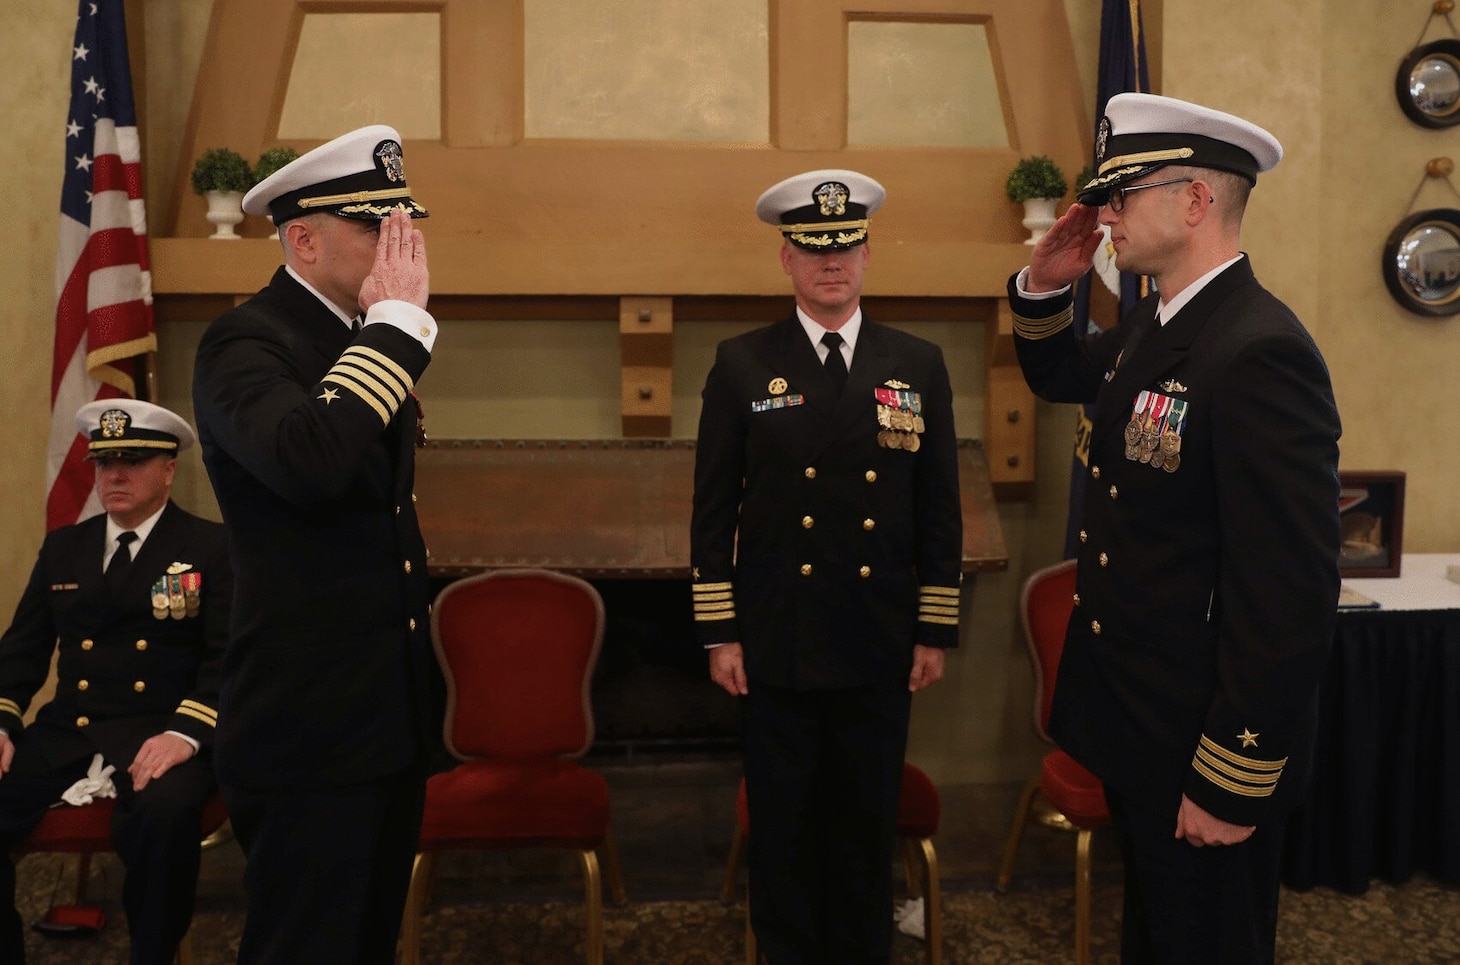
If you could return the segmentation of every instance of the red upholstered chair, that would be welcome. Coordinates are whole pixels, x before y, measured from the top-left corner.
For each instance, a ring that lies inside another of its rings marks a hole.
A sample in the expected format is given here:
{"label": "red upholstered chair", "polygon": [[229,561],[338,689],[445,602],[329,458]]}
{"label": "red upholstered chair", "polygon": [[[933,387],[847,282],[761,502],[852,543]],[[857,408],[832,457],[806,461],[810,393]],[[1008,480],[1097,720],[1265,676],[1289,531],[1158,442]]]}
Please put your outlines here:
{"label": "red upholstered chair", "polygon": [[[942,965],[941,899],[936,853],[931,839],[938,829],[941,811],[938,791],[926,774],[914,765],[904,762],[896,832],[902,845],[909,896],[924,898],[923,912],[926,959],[929,965]],[[749,820],[746,787],[743,778],[739,786],[736,804],[736,820],[721,898],[727,904],[735,899],[737,873],[749,832]],[[745,963],[756,965],[757,946],[750,920],[749,904],[747,900],[745,927]]]}
{"label": "red upholstered chair", "polygon": [[585,959],[591,965],[603,962],[602,880],[598,852],[614,900],[623,902],[624,894],[611,834],[608,788],[602,776],[574,761],[590,748],[594,734],[589,689],[603,635],[604,607],[597,591],[582,579],[545,570],[501,570],[463,579],[447,586],[436,599],[431,617],[432,638],[447,682],[446,745],[461,764],[428,782],[421,838],[402,928],[403,960],[408,965],[419,962],[420,929],[437,852],[454,849],[568,848],[577,851],[584,878],[586,911]]}
{"label": "red upholstered chair", "polygon": [[[92,854],[112,852],[111,821],[115,800],[104,798],[82,806],[65,804],[50,808],[37,826],[11,853],[16,857],[33,853],[72,853],[80,855],[75,903],[84,904]],[[220,839],[226,839],[222,829],[227,820],[227,810],[221,794],[216,789],[204,805],[200,827],[200,835],[206,847]],[[193,958],[189,932],[180,942],[177,954],[177,965],[191,965]]]}
{"label": "red upholstered chair", "polygon": [[[997,891],[1004,892],[1011,881],[1020,840],[1036,794],[1042,793],[1057,812],[1042,819],[1042,824],[1077,831],[1075,888],[1076,906],[1075,934],[1077,963],[1088,964],[1091,916],[1090,847],[1092,830],[1111,823],[1101,781],[1058,747],[1043,758],[1040,772],[1030,779],[1021,795],[998,878]],[[1068,560],[1034,572],[1025,582],[1021,596],[1021,617],[1035,680],[1034,727],[1040,738],[1052,744],[1047,728],[1066,629],[1073,609],[1076,584],[1076,561]]]}

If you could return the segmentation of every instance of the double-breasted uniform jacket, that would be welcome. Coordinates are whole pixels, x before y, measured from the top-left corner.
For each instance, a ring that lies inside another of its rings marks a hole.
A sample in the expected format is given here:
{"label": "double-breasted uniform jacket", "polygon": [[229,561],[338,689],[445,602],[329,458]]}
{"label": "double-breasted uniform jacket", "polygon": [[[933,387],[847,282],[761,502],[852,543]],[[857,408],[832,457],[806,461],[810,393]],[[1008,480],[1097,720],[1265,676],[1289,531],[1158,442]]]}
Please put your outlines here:
{"label": "double-breasted uniform jacket", "polygon": [[427,559],[412,494],[417,415],[410,391],[430,360],[423,345],[389,324],[370,324],[353,334],[329,308],[280,268],[266,288],[213,322],[199,345],[194,376],[194,402],[203,457],[232,538],[237,586],[232,633],[224,668],[216,768],[223,783],[252,789],[337,787],[388,776],[416,764],[440,761],[443,685],[429,639]]}
{"label": "double-breasted uniform jacket", "polygon": [[[845,390],[839,398],[796,316],[783,321],[721,343],[704,388],[696,456],[692,548],[695,624],[701,645],[740,642],[749,679],[788,689],[816,689],[885,683],[907,675],[914,643],[946,648],[956,645],[962,533],[950,383],[940,349],[927,341],[863,319]],[[905,412],[916,394],[924,428],[917,451],[881,445],[877,391],[901,394]]]}
{"label": "double-breasted uniform jacket", "polygon": [[[18,735],[25,708],[47,678],[53,652],[59,655],[55,698],[40,709],[27,737],[48,763],[58,767],[100,751],[109,763],[126,768],[143,741],[168,729],[188,735],[205,748],[212,746],[218,717],[219,674],[226,644],[233,587],[225,527],[189,514],[169,501],[128,569],[120,589],[114,594],[104,580],[102,566],[106,537],[105,514],[48,533],[8,630],[0,639],[0,727]],[[153,597],[164,591],[169,598],[159,607]]]}
{"label": "double-breasted uniform jacket", "polygon": [[1317,689],[1336,620],[1339,545],[1337,447],[1340,425],[1326,366],[1313,341],[1289,309],[1259,285],[1245,256],[1200,291],[1162,327],[1156,320],[1156,295],[1140,302],[1124,322],[1108,332],[1082,336],[1072,327],[1069,296],[1026,301],[1010,279],[1018,356],[1031,389],[1049,401],[1097,403],[1090,444],[1075,603],[1058,676],[1050,729],[1059,744],[1118,791],[1176,803],[1183,792],[1208,812],[1235,824],[1253,825],[1302,800],[1311,751]]}

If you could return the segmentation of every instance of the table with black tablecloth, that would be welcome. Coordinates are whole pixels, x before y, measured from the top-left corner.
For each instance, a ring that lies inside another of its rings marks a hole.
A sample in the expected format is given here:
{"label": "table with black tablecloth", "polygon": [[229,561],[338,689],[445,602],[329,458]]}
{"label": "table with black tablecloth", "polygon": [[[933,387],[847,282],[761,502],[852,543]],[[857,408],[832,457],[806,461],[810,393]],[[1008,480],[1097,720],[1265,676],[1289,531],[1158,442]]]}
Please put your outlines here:
{"label": "table with black tablecloth", "polygon": [[1345,586],[1380,604],[1377,608],[1340,611],[1332,652],[1320,694],[1320,717],[1312,789],[1307,803],[1294,814],[1288,827],[1283,879],[1290,888],[1325,886],[1353,893],[1364,892],[1373,878],[1399,883],[1419,872],[1441,881],[1460,883],[1460,585],[1447,579],[1447,567],[1460,564],[1460,554],[1405,554],[1398,579],[1345,579]]}

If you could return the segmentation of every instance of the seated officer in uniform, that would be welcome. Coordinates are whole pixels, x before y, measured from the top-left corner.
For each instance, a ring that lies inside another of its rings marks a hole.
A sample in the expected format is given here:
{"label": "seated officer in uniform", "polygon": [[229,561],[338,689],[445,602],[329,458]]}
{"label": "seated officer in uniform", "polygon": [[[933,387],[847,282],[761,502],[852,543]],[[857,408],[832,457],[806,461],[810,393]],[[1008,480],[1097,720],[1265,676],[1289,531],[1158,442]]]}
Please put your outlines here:
{"label": "seated officer in uniform", "polygon": [[957,644],[962,533],[951,387],[939,346],[864,318],[860,301],[862,275],[869,261],[868,218],[885,198],[881,184],[855,171],[824,170],[795,175],[764,192],[756,213],[783,235],[778,257],[795,293],[795,313],[782,321],[721,343],[704,388],[696,458],[691,545],[695,625],[715,682],[741,698],[746,785],[751,828],[748,851],[752,924],[762,952],[771,965],[887,963],[892,942],[892,852],[912,694],[942,678],[945,649]]}
{"label": "seated officer in uniform", "polygon": [[[74,783],[85,778],[96,754],[115,769],[114,845],[127,871],[122,896],[130,933],[132,965],[170,965],[191,920],[200,856],[200,811],[214,784],[209,748],[215,727],[219,671],[226,641],[233,588],[225,528],[184,511],[169,500],[178,452],[195,442],[191,426],[167,409],[143,401],[118,399],[90,402],[76,413],[77,429],[90,440],[88,458],[95,463],[95,489],[104,513],[48,533],[8,631],[0,639],[0,889],[9,900],[0,911],[0,962],[24,962],[23,926],[14,906],[15,868],[9,852]],[[59,650],[56,695],[26,727],[21,715],[48,677],[53,652]]]}

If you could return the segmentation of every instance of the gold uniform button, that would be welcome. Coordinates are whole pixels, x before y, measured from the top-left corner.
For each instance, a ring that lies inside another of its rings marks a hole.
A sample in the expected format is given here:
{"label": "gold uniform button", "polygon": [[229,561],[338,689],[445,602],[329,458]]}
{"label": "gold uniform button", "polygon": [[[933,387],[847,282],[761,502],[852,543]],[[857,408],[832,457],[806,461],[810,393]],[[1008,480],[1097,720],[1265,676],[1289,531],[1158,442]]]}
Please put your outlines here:
{"label": "gold uniform button", "polygon": [[409,621],[409,629],[413,632],[416,628],[417,624],[413,617]]}
{"label": "gold uniform button", "polygon": [[807,467],[804,471],[805,478],[810,479],[815,479],[817,474],[815,467]]}
{"label": "gold uniform button", "polygon": [[1118,490],[1116,486],[1112,485],[1109,490],[1109,495],[1112,500],[1116,500],[1118,497]]}
{"label": "gold uniform button", "polygon": [[870,566],[864,565],[859,568],[859,573],[862,578],[870,578],[871,570]]}
{"label": "gold uniform button", "polygon": [[875,470],[868,470],[865,474],[865,478],[868,483],[875,483],[877,479],[877,474]]}
{"label": "gold uniform button", "polygon": [[85,691],[89,689],[89,681],[83,679],[78,681],[77,685],[77,689],[81,691]]}
{"label": "gold uniform button", "polygon": [[411,498],[413,504],[418,502],[417,497],[415,493],[412,493]]}
{"label": "gold uniform button", "polygon": [[135,692],[140,693],[144,692],[146,688],[146,685],[144,681],[139,680],[133,683],[133,688]]}
{"label": "gold uniform button", "polygon": [[89,651],[93,649],[94,645],[94,641],[90,639],[85,639],[81,641],[80,646],[83,651]]}
{"label": "gold uniform button", "polygon": [[1091,629],[1094,634],[1099,635],[1101,632],[1101,626],[1098,620],[1092,620],[1091,625]]}
{"label": "gold uniform button", "polygon": [[1100,470],[1098,466],[1091,466],[1091,477],[1098,480],[1100,478],[1101,474]]}
{"label": "gold uniform button", "polygon": [[1082,544],[1086,542],[1088,538],[1087,530],[1082,529],[1079,533],[1079,539]]}
{"label": "gold uniform button", "polygon": [[862,522],[862,528],[866,531],[870,531],[874,530],[876,524],[874,520],[869,517]]}
{"label": "gold uniform button", "polygon": [[79,727],[86,727],[90,722],[88,716],[79,716],[76,720],[76,725]]}
{"label": "gold uniform button", "polygon": [[800,567],[800,573],[804,576],[808,576],[812,574],[813,568],[811,564],[802,564]]}
{"label": "gold uniform button", "polygon": [[409,575],[412,571],[412,565],[410,560],[406,560],[404,563],[404,572]]}
{"label": "gold uniform button", "polygon": [[1101,567],[1107,567],[1109,562],[1109,558],[1107,554],[1102,552],[1099,556],[1099,563]]}
{"label": "gold uniform button", "polygon": [[1081,604],[1080,596],[1077,592],[1073,596],[1073,604],[1077,607]]}
{"label": "gold uniform button", "polygon": [[395,510],[396,514],[399,515],[402,511],[402,507],[398,505]]}
{"label": "gold uniform button", "polygon": [[139,639],[135,644],[135,649],[140,652],[145,652],[148,648],[149,645],[147,640],[143,639]]}
{"label": "gold uniform button", "polygon": [[807,515],[802,518],[801,524],[804,529],[811,529],[814,525],[814,517]]}

